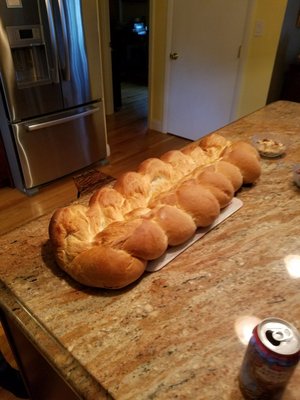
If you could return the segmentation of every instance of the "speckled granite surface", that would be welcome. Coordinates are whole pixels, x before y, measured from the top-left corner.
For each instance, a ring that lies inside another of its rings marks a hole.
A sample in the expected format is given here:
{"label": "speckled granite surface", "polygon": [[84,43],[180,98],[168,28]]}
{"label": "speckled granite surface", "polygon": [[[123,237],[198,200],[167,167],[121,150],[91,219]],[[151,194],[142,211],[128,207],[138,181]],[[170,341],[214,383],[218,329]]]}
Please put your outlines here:
{"label": "speckled granite surface", "polygon": [[[300,103],[277,102],[220,130],[221,134],[231,139],[250,139],[254,133],[275,131],[290,140],[285,157],[275,159],[262,159],[262,176],[256,185],[243,188],[237,195],[245,204],[238,212],[205,236],[159,272],[146,274],[135,284],[124,290],[116,291],[88,289],[76,284],[55,266],[48,240],[48,223],[51,215],[47,215],[21,228],[1,237],[0,255],[1,305],[15,316],[28,336],[71,385],[86,399],[98,399],[111,397],[117,399],[174,399],[237,400],[242,398],[236,381],[245,350],[241,332],[251,325],[251,317],[262,319],[273,315],[288,320],[300,328],[300,263],[296,256],[300,257],[300,190],[292,182],[292,165],[300,160]],[[285,400],[299,400],[300,384],[300,367],[299,365],[284,395]]]}

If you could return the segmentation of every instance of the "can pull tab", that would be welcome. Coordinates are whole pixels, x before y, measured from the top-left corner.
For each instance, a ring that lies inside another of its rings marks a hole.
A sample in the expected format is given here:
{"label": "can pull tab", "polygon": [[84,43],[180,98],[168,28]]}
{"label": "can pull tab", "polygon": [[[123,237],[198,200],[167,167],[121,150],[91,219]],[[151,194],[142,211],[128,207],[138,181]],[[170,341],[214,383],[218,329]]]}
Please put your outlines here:
{"label": "can pull tab", "polygon": [[277,328],[273,330],[267,330],[266,332],[266,336],[269,341],[275,346],[278,346],[282,343],[280,342],[289,341],[292,337],[292,332],[287,328]]}

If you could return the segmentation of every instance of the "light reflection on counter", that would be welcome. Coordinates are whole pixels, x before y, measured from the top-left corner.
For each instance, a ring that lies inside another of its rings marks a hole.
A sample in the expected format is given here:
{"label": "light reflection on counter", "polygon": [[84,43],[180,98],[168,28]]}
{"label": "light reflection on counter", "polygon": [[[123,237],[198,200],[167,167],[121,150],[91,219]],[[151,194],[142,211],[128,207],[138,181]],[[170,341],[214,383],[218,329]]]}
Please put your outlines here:
{"label": "light reflection on counter", "polygon": [[235,332],[242,344],[247,345],[252,335],[252,332],[255,326],[257,326],[261,321],[262,320],[254,316],[242,316],[237,319],[235,323]]}
{"label": "light reflection on counter", "polygon": [[285,265],[287,270],[289,274],[292,278],[300,278],[300,255],[289,255],[284,258]]}

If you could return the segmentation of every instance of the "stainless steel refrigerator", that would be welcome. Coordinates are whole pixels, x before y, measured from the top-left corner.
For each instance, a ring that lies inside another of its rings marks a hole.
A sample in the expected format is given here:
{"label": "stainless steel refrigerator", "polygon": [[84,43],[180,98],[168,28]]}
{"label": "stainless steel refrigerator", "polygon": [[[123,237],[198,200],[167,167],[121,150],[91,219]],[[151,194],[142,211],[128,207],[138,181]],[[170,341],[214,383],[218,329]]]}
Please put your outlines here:
{"label": "stainless steel refrigerator", "polygon": [[0,0],[0,76],[1,80],[0,113],[0,127],[15,185],[21,190],[30,194],[43,184],[93,164],[106,159],[108,152],[103,96],[98,10],[98,0]]}

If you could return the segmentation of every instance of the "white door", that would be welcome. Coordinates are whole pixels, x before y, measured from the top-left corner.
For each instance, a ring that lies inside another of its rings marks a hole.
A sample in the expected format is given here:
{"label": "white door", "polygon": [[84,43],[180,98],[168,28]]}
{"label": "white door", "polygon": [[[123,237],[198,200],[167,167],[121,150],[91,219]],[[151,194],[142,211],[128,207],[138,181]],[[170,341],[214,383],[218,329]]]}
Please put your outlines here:
{"label": "white door", "polygon": [[174,0],[173,9],[171,48],[170,67],[167,117],[167,132],[194,140],[229,123],[230,121],[238,74],[240,47],[243,41],[248,9],[248,0]]}

